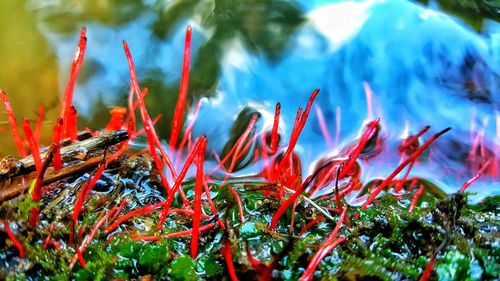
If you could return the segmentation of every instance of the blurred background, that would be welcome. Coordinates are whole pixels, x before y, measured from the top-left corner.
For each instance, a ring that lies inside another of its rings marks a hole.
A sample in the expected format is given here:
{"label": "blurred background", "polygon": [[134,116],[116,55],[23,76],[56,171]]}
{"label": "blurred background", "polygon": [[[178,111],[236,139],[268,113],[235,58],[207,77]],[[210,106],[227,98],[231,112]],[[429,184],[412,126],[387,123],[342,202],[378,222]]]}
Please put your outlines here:
{"label": "blurred background", "polygon": [[[185,29],[190,24],[193,29],[192,58],[188,105],[194,105],[201,98],[205,98],[194,130],[196,134],[207,133],[211,149],[220,153],[231,140],[245,129],[251,112],[260,112],[259,127],[270,125],[276,101],[282,104],[282,139],[287,140],[298,107],[305,104],[314,88],[322,89],[299,144],[298,151],[304,163],[312,163],[327,154],[334,154],[354,140],[368,119],[381,118],[382,137],[387,151],[364,167],[365,180],[387,176],[397,165],[400,158],[395,149],[402,139],[431,124],[431,134],[450,126],[453,130],[438,141],[424,165],[417,165],[412,173],[430,179],[449,192],[457,190],[463,182],[481,170],[486,175],[469,190],[483,194],[500,194],[498,170],[500,150],[500,2],[483,0],[438,0],[434,1],[384,0],[348,1],[203,0],[199,1],[106,0],[4,0],[0,3],[0,88],[7,92],[19,121],[23,116],[35,121],[40,104],[46,109],[41,143],[49,143],[53,125],[60,111],[59,102],[69,76],[69,70],[81,27],[87,26],[88,48],[75,92],[74,103],[79,113],[79,128],[103,129],[109,119],[109,111],[116,105],[125,105],[129,90],[129,74],[121,43],[123,39],[129,43],[136,65],[141,86],[150,88],[146,102],[152,117],[163,114],[156,130],[166,139],[169,135],[171,119],[178,94]],[[0,112],[0,155],[16,155],[3,106]],[[327,134],[320,128],[321,120],[325,121]],[[374,93],[367,95],[367,85]],[[304,164],[305,171],[313,168]]]}

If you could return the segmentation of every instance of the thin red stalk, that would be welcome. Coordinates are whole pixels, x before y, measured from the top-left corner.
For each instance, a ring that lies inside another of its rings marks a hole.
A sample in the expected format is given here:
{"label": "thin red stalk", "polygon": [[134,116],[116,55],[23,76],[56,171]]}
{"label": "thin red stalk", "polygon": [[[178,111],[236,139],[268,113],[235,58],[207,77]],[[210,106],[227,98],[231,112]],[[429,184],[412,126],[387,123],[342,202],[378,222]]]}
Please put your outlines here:
{"label": "thin red stalk", "polygon": [[436,255],[433,255],[428,264],[424,272],[419,280],[420,281],[425,281],[429,279],[431,273],[436,257]]}
{"label": "thin red stalk", "polygon": [[124,198],[121,202],[119,206],[116,210],[111,219],[110,220],[110,221],[114,221],[121,212],[125,206],[127,202],[128,201]]}
{"label": "thin red stalk", "polygon": [[31,153],[34,160],[37,173],[40,173],[42,166],[42,160],[40,156],[38,145],[34,136],[30,125],[28,120],[27,119],[23,119],[23,127],[26,137],[28,141]]}
{"label": "thin red stalk", "polygon": [[246,249],[247,259],[252,266],[253,267],[256,269],[260,269],[261,268],[266,266],[259,260],[254,257],[251,252],[250,248],[248,244],[246,244]]}
{"label": "thin red stalk", "polygon": [[425,126],[425,127],[421,129],[418,133],[412,136],[405,140],[404,141],[402,145],[400,146],[399,151],[402,152],[411,145],[415,142],[419,140],[417,139],[430,129],[430,126]]}
{"label": "thin red stalk", "polygon": [[241,223],[244,223],[245,221],[244,216],[243,205],[241,199],[236,191],[230,186],[228,186],[229,191],[232,193],[235,198],[236,199],[239,211],[240,219]]}
{"label": "thin red stalk", "polygon": [[301,236],[309,229],[314,225],[319,222],[323,221],[325,217],[321,216],[313,220],[312,220],[300,231],[299,236]]}
{"label": "thin red stalk", "polygon": [[39,109],[37,119],[35,134],[35,137],[37,141],[37,143],[40,143],[42,128],[43,123],[44,119],[44,106],[41,104],[39,107]]}
{"label": "thin red stalk", "polygon": [[120,217],[113,222],[105,231],[106,235],[107,234],[113,231],[122,223],[137,215],[144,215],[148,214],[164,205],[164,202],[160,202],[152,205],[148,205],[142,208],[131,211]]}
{"label": "thin red stalk", "polygon": [[84,268],[86,267],[86,263],[82,253],[78,247],[79,246],[74,245],[74,248],[77,255],[79,261],[83,269]]}
{"label": "thin red stalk", "polygon": [[[32,193],[32,198],[34,202],[39,202],[41,198],[42,194],[42,187],[44,175],[53,157],[54,146],[52,145],[49,149],[46,155],[47,155],[42,164],[42,168],[38,171],[36,176],[35,183]],[[31,209],[30,215],[29,222],[32,227],[36,227],[38,220],[39,213],[40,207],[35,207]]]}
{"label": "thin red stalk", "polygon": [[301,276],[299,280],[302,281],[307,281],[312,279],[315,271],[317,267],[321,261],[325,257],[334,249],[341,243],[345,241],[345,237],[341,237],[334,241],[333,242],[327,241],[322,245],[321,245],[319,250],[316,253],[312,259],[303,275]]}
{"label": "thin red stalk", "polygon": [[77,112],[75,107],[71,105],[67,118],[67,122],[65,123],[67,132],[66,130],[67,137],[70,137],[73,142],[77,141],[77,136],[78,132],[77,125]]}
{"label": "thin red stalk", "polygon": [[18,240],[14,234],[11,229],[8,221],[3,221],[4,226],[4,230],[5,230],[9,238],[17,249],[18,249],[19,255],[19,257],[23,259],[26,257],[25,253],[25,249],[21,242]]}
{"label": "thin red stalk", "polygon": [[[201,108],[202,99],[200,99],[197,104],[195,111],[191,120],[184,134],[176,154],[174,167],[177,167],[179,163],[181,156],[181,154],[188,140],[191,136],[191,132],[193,128],[194,124],[197,119],[199,112]],[[189,145],[188,148],[189,150]]]}
{"label": "thin red stalk", "polygon": [[225,225],[220,217],[219,218],[218,212],[215,205],[212,200],[210,193],[210,190],[205,180],[203,183],[205,192],[207,199],[212,211],[213,215],[217,217],[217,219],[218,223],[221,228],[222,229],[226,229]]}
{"label": "thin red stalk", "polygon": [[341,226],[344,221],[346,215],[347,209],[347,205],[343,210],[339,217],[338,221],[334,229],[330,234],[327,239],[327,241],[333,241],[337,235],[339,231]]}
{"label": "thin red stalk", "polygon": [[181,80],[178,99],[174,113],[174,117],[172,121],[172,130],[170,138],[170,148],[175,149],[177,142],[180,129],[182,122],[182,118],[188,90],[189,78],[190,59],[191,53],[191,28],[192,27],[188,26],[186,31],[184,49],[184,58],[183,63]]}
{"label": "thin red stalk", "polygon": [[412,199],[408,212],[411,213],[413,212],[413,210],[416,205],[418,201],[418,199],[422,194],[424,190],[424,185],[420,185],[419,189],[416,191]]}
{"label": "thin red stalk", "polygon": [[[238,148],[240,149],[235,150],[233,157],[232,162],[234,162],[242,157],[250,149],[253,143],[257,140],[260,135],[260,133],[256,133],[250,140],[248,140],[243,148]],[[258,157],[258,149],[254,149],[257,153],[254,152],[254,161],[257,154]],[[255,124],[253,124],[253,128],[255,128]]]}
{"label": "thin red stalk", "polygon": [[52,145],[54,146],[53,159],[53,165],[55,170],[58,171],[62,168],[63,164],[62,163],[62,159],[60,149],[60,144],[62,136],[63,123],[63,119],[59,117],[54,128],[52,139]]}
{"label": "thin red stalk", "polygon": [[198,246],[199,230],[201,218],[201,201],[202,191],[204,179],[204,171],[203,167],[207,141],[206,142],[206,138],[201,138],[200,145],[197,151],[197,155],[196,164],[197,168],[196,172],[194,204],[193,229],[191,243],[191,254],[192,260],[196,258],[198,250]]}
{"label": "thin red stalk", "polygon": [[159,171],[162,178],[162,183],[167,192],[168,192],[170,188],[166,179],[162,174],[160,170],[163,166],[157,154],[156,155],[155,145],[157,145],[163,158],[164,162],[170,170],[173,177],[176,178],[177,176],[174,168],[172,163],[170,159],[166,153],[157,135],[149,115],[146,108],[145,103],[142,97],[136,74],[134,63],[127,43],[123,40],[123,45],[128,63],[132,86],[133,87],[139,102],[139,106],[142,120],[144,124],[149,143],[152,156]]}
{"label": "thin red stalk", "polygon": [[293,232],[295,220],[295,212],[298,202],[299,201],[295,201],[292,207],[291,217],[289,229],[289,233],[292,234]]}
{"label": "thin red stalk", "polygon": [[476,175],[463,184],[462,187],[461,187],[459,192],[463,193],[465,190],[481,176],[481,174],[478,174]]}
{"label": "thin red stalk", "polygon": [[194,160],[198,153],[199,146],[201,145],[201,142],[206,142],[206,136],[201,136],[197,141],[192,151],[188,155],[181,171],[175,180],[174,185],[170,191],[163,211],[157,226],[161,230],[168,214],[171,205],[175,196],[175,194],[180,187],[182,182],[186,175],[188,171],[191,164]]}
{"label": "thin red stalk", "polygon": [[404,167],[413,161],[432,143],[440,136],[448,131],[452,128],[448,128],[441,131],[434,135],[429,139],[402,163],[389,175],[389,177],[384,180],[371,194],[367,201],[362,205],[361,209],[366,209],[367,206],[372,203],[381,191],[394,179]]}
{"label": "thin red stalk", "polygon": [[23,143],[23,139],[20,134],[19,132],[17,123],[14,112],[6,93],[2,90],[0,88],[0,98],[4,105],[6,110],[10,125],[12,134],[14,140],[19,154],[22,158],[26,157],[26,153],[24,149]]}
{"label": "thin red stalk", "polygon": [[295,202],[302,193],[304,189],[302,186],[301,188],[291,195],[278,209],[272,219],[271,225],[270,226],[270,230],[274,231],[278,222],[279,218],[283,215],[288,207]]}
{"label": "thin red stalk", "polygon": [[135,132],[136,128],[136,119],[135,112],[137,101],[134,104],[133,96],[134,98],[134,91],[132,86],[131,86],[129,91],[128,102],[128,110],[129,114],[126,119],[127,124],[129,122],[133,123],[132,124],[133,132]]}
{"label": "thin red stalk", "polygon": [[378,118],[373,121],[369,123],[366,130],[363,134],[356,148],[349,153],[349,160],[342,170],[339,175],[340,178],[344,178],[353,166],[355,163],[362,150],[363,150],[370,138],[373,134],[377,128],[379,122]]}
{"label": "thin red stalk", "polygon": [[[38,145],[35,139],[28,120],[23,118],[23,128],[27,139],[29,143],[30,150],[35,163],[36,171],[37,175],[37,179],[35,183],[35,187],[32,192],[32,198],[34,202],[39,202],[41,198],[41,183],[43,180],[43,165],[42,160],[40,156]],[[29,222],[32,227],[36,226],[38,220],[39,210],[39,206],[31,209],[30,215]]]}
{"label": "thin red stalk", "polygon": [[228,271],[232,281],[237,281],[238,279],[236,275],[236,273],[233,262],[231,248],[231,244],[228,238],[224,241],[224,245],[221,249],[221,252],[227,265]]}
{"label": "thin red stalk", "polygon": [[[142,236],[132,237],[131,240],[136,241],[157,241],[161,239],[168,239],[181,237],[190,235],[191,234],[193,230],[189,229],[190,230],[185,230],[172,233],[164,234],[160,236],[157,235],[153,236]],[[209,223],[209,224],[202,226],[199,228],[199,232],[207,231],[208,230],[212,228],[217,224],[213,223]]]}
{"label": "thin red stalk", "polygon": [[[131,132],[135,132],[136,130],[136,120],[135,111],[139,105],[139,100],[133,101],[133,97],[135,92],[132,86],[130,88],[129,95],[128,104],[129,110],[129,114],[124,122],[128,123],[130,122],[133,129],[132,128]],[[144,100],[148,93],[148,89],[147,87],[142,90],[141,96],[142,94],[142,99]],[[128,133],[132,135],[130,132]],[[132,81],[131,84],[132,85]]]}
{"label": "thin red stalk", "polygon": [[[134,132],[131,138],[133,139],[136,138],[145,132],[145,128],[143,128],[139,130],[135,132]],[[162,117],[162,116],[160,113],[156,118],[152,120],[152,125],[155,126],[159,121]]]}
{"label": "thin red stalk", "polygon": [[81,31],[79,43],[74,56],[70,73],[70,77],[65,90],[63,98],[63,102],[61,108],[61,113],[60,117],[64,119],[63,137],[71,137],[70,132],[72,124],[68,121],[70,118],[70,114],[73,98],[74,86],[75,88],[77,78],[84,58],[86,47],[87,42],[86,33],[86,29],[84,26]]}
{"label": "thin red stalk", "polygon": [[277,152],[278,146],[278,134],[280,115],[281,107],[280,103],[277,103],[276,105],[274,119],[271,136],[271,146],[270,144],[271,150],[271,155],[273,155]]}
{"label": "thin red stalk", "polygon": [[342,212],[343,208],[341,202],[341,200],[338,188],[339,175],[340,173],[341,168],[340,166],[337,170],[335,185],[335,193],[337,206],[340,212],[341,210]]}
{"label": "thin red stalk", "polygon": [[301,108],[299,108],[292,133],[290,139],[288,147],[284,154],[283,159],[280,164],[278,171],[283,171],[288,160],[291,156],[297,142],[300,134],[306,122],[311,109],[313,103],[315,99],[319,92],[319,89],[316,89],[311,95],[308,102],[306,108],[302,114]]}
{"label": "thin red stalk", "polygon": [[409,165],[407,170],[406,170],[404,175],[403,177],[396,186],[395,188],[398,193],[400,192],[408,176],[414,165],[415,161],[412,161]]}
{"label": "thin red stalk", "polygon": [[98,180],[102,175],[106,166],[107,165],[102,164],[99,168],[86,187],[82,188],[74,205],[73,220],[74,225],[76,228],[78,221],[78,217],[83,206],[85,199],[97,182]]}
{"label": "thin red stalk", "polygon": [[[228,173],[232,173],[237,160],[240,158],[245,151],[245,147],[243,150],[242,148],[245,142],[248,138],[252,131],[255,127],[255,124],[258,118],[258,114],[252,114],[251,118],[247,126],[247,127],[243,133],[238,139],[235,144],[223,160],[218,165],[223,165],[229,158],[232,154],[230,166],[227,170]],[[228,179],[229,175],[222,181],[224,182]],[[254,138],[247,143],[251,144]],[[211,172],[215,170],[218,167],[215,167]]]}
{"label": "thin red stalk", "polygon": [[[94,227],[89,235],[87,235],[83,242],[81,244],[79,248],[80,252],[83,254],[91,243],[97,233],[98,230],[104,223],[116,210],[116,206],[115,206],[100,218],[94,226]],[[72,268],[77,259],[77,255],[74,255],[70,263],[70,268]]]}
{"label": "thin red stalk", "polygon": [[[169,209],[169,213],[180,213],[189,215],[194,216],[195,212],[194,210],[183,209],[179,208]],[[210,219],[211,217],[203,213],[200,214],[201,218],[206,219]]]}

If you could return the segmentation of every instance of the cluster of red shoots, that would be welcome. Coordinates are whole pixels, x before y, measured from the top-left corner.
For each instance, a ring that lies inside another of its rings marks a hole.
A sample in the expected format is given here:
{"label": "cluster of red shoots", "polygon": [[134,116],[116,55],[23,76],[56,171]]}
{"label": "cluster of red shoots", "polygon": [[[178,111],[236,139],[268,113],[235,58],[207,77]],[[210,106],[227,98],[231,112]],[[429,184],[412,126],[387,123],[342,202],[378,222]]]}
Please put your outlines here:
{"label": "cluster of red shoots", "polygon": [[[74,205],[72,224],[73,234],[69,241],[76,253],[72,261],[71,266],[78,260],[85,267],[83,254],[101,227],[106,226],[104,233],[111,234],[109,240],[114,237],[112,233],[123,223],[135,216],[148,214],[161,209],[157,228],[160,235],[131,237],[135,240],[148,241],[186,236],[191,236],[191,258],[198,257],[198,242],[200,233],[218,227],[226,230],[226,225],[220,218],[211,197],[208,183],[213,182],[211,175],[221,168],[228,175],[223,182],[238,202],[241,223],[245,220],[243,205],[237,191],[225,182],[234,170],[238,161],[248,153],[258,140],[262,144],[253,151],[255,161],[261,159],[264,165],[261,175],[275,187],[265,191],[267,195],[274,195],[280,206],[274,215],[269,228],[274,231],[286,210],[292,206],[292,219],[289,232],[293,230],[295,209],[301,196],[311,198],[320,190],[334,183],[337,209],[328,209],[339,214],[335,228],[313,256],[301,280],[311,280],[320,261],[346,239],[342,236],[337,237],[342,224],[350,225],[346,215],[348,205],[342,203],[343,199],[361,186],[357,161],[367,145],[377,140],[379,128],[379,118],[369,122],[357,143],[318,169],[302,182],[300,165],[294,150],[319,90],[313,92],[304,110],[299,107],[287,147],[279,153],[279,140],[280,104],[276,105],[274,120],[268,141],[268,131],[255,132],[258,115],[253,114],[246,129],[223,159],[214,153],[219,164],[206,174],[204,168],[207,140],[204,135],[192,142],[191,131],[201,104],[196,107],[195,116],[178,144],[186,103],[189,77],[191,42],[191,28],[187,27],[185,40],[184,59],[179,94],[173,118],[169,145],[173,155],[169,155],[161,143],[153,125],[162,117],[151,119],[145,105],[144,99],[148,90],[140,88],[128,43],[123,44],[130,72],[131,88],[127,107],[116,107],[111,112],[112,117],[105,130],[127,129],[129,138],[115,153],[106,158],[94,174],[82,188]],[[100,217],[88,235],[83,239],[84,228],[78,228],[79,216],[85,201],[108,164],[127,151],[128,142],[143,133],[147,135],[150,156],[151,155],[160,177],[167,199],[120,215],[126,204],[125,200]],[[13,137],[20,156],[27,157],[24,147],[28,147],[36,164],[36,179],[31,195],[34,202],[39,202],[42,197],[42,184],[45,171],[51,162],[57,171],[63,167],[60,151],[61,140],[67,138],[77,142],[77,112],[72,104],[74,87],[84,58],[86,46],[86,29],[83,28],[70,72],[70,78],[64,93],[60,117],[56,122],[49,153],[46,159],[41,159],[39,151],[41,130],[44,112],[41,106],[34,134],[27,118],[23,120],[24,139],[19,132],[14,113],[5,92],[0,91],[0,97],[7,112]],[[404,141],[400,150],[405,156],[400,165],[368,195],[357,200],[367,199],[360,209],[366,209],[384,189],[394,187],[397,191],[401,190],[411,168],[419,156],[441,135],[447,132],[449,128],[434,135],[420,146],[417,139],[430,128],[426,128]],[[171,213],[184,213],[192,216],[192,229],[167,234],[160,234],[166,219]],[[273,270],[284,256],[278,254],[268,266],[255,259],[247,248],[247,256],[250,264],[261,271],[261,280],[271,280]],[[192,164],[196,167],[194,201],[190,202],[184,193],[182,184]],[[221,252],[226,261],[231,280],[237,280],[236,271],[233,263],[230,239],[225,239]],[[22,258],[26,256],[24,248],[11,230],[8,221],[3,221],[4,228]],[[202,196],[204,192],[212,215],[218,218],[216,223],[201,225],[202,219],[210,218],[202,207]],[[327,143],[330,139],[320,109],[316,106],[316,112]],[[321,216],[311,220],[300,232],[301,236],[326,217]],[[32,208],[29,223],[36,228],[39,215],[39,208]],[[178,209],[170,208],[178,192],[185,207]],[[412,211],[424,189],[420,185],[413,198],[409,211]],[[48,235],[42,247],[47,249],[49,242],[56,247],[62,246]],[[138,108],[144,129],[137,130],[137,118],[135,113]],[[405,167],[409,167],[402,180],[393,180]],[[479,176],[479,174],[461,187],[461,193]],[[421,280],[426,279],[432,267],[433,258]],[[348,183],[339,188],[339,180],[347,180]],[[165,172],[165,168],[170,172],[171,183]],[[180,160],[185,160],[179,172]],[[81,242],[80,246],[76,245],[77,236]],[[184,150],[189,151],[183,159]],[[372,91],[365,85],[368,94]],[[415,188],[413,183],[407,190]]]}

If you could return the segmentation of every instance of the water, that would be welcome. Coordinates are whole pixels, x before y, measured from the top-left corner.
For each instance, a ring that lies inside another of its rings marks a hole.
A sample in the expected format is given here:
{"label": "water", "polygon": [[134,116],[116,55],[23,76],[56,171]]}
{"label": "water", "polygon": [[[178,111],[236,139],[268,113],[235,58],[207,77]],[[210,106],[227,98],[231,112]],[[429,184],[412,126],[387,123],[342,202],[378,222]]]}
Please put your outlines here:
{"label": "water", "polygon": [[[451,125],[452,130],[431,146],[431,150],[410,174],[428,178],[448,192],[455,191],[487,163],[489,172],[468,190],[484,195],[500,193],[498,166],[500,135],[500,115],[498,111],[500,98],[500,26],[494,13],[464,18],[466,22],[440,11],[437,3],[430,1],[429,8],[404,0],[330,1],[240,1],[207,1],[174,2],[158,1],[83,1],[76,3],[61,1],[3,1],[0,6],[5,18],[0,29],[0,87],[8,92],[17,115],[35,120],[39,104],[45,105],[46,119],[42,140],[47,144],[58,112],[58,98],[63,91],[81,26],[87,26],[89,42],[84,65],[75,90],[75,104],[80,115],[79,125],[96,129],[104,127],[109,118],[108,111],[115,105],[124,105],[129,86],[128,70],[121,44],[122,39],[127,40],[133,53],[142,87],[149,87],[150,94],[146,100],[152,116],[162,113],[164,117],[156,127],[167,138],[181,71],[184,30],[189,23],[193,28],[193,57],[188,102],[193,104],[201,97],[206,97],[194,133],[208,135],[210,149],[220,152],[230,137],[230,129],[238,115],[244,130],[243,106],[261,113],[260,128],[270,126],[276,101],[282,104],[281,137],[287,141],[298,106],[304,106],[315,87],[322,89],[297,147],[305,171],[311,171],[314,161],[326,154],[333,155],[356,137],[367,120],[380,116],[384,149],[381,155],[362,164],[364,183],[373,178],[385,178],[401,160],[396,150],[402,138],[415,133],[427,124],[432,126],[424,138]],[[7,138],[1,138],[2,154],[14,154],[14,144]],[[319,123],[320,113],[325,121],[329,138],[322,133]],[[1,116],[0,124],[7,135],[6,116]],[[371,99],[367,99],[365,84],[374,91]],[[470,153],[472,147],[479,147],[473,157]]]}

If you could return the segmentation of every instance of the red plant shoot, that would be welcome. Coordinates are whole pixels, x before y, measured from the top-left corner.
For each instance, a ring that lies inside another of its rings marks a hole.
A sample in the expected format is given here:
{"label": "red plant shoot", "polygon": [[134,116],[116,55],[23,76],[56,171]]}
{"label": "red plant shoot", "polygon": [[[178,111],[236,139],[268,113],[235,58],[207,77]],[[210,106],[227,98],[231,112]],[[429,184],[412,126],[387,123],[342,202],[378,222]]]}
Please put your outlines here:
{"label": "red plant shoot", "polygon": [[9,238],[17,249],[18,249],[19,255],[19,257],[23,259],[26,257],[25,253],[25,249],[21,242],[18,240],[12,231],[10,227],[10,225],[8,221],[3,221],[4,229],[6,232]]}
{"label": "red plant shoot", "polygon": [[131,211],[127,213],[113,222],[113,224],[108,227],[105,231],[107,234],[115,230],[119,225],[133,217],[139,215],[143,215],[148,214],[164,205],[164,202],[160,202],[152,205],[148,205],[142,208]]}
{"label": "red plant shoot", "polygon": [[34,136],[30,125],[28,120],[27,119],[23,119],[23,127],[26,137],[28,141],[31,153],[34,160],[37,173],[41,171],[42,166],[42,162],[39,151],[39,147],[37,142]]}
{"label": "red plant shoot", "polygon": [[54,128],[52,139],[52,145],[54,146],[53,159],[53,165],[55,170],[58,171],[62,168],[63,164],[62,163],[62,158],[60,150],[60,144],[62,135],[63,123],[63,119],[59,117]]}
{"label": "red plant shoot", "polygon": [[193,229],[192,237],[191,242],[191,255],[192,259],[196,258],[198,250],[198,244],[199,230],[201,218],[201,201],[202,191],[204,179],[204,173],[203,166],[205,160],[204,155],[205,157],[206,146],[207,142],[205,137],[202,137],[200,141],[200,145],[197,150],[197,154],[196,164],[197,168],[196,173],[195,192],[194,203]]}
{"label": "red plant shoot", "polygon": [[102,175],[106,166],[106,165],[102,164],[86,186],[81,190],[76,201],[74,205],[73,220],[73,221],[75,228],[78,222],[78,217],[83,206],[85,199],[97,182]]}
{"label": "red plant shoot", "polygon": [[69,137],[73,142],[77,141],[77,136],[78,132],[77,125],[77,112],[75,107],[74,106],[70,106],[69,112],[66,121],[67,119],[66,126],[66,130],[67,137]]}
{"label": "red plant shoot", "polygon": [[191,35],[192,31],[190,26],[188,26],[186,32],[184,50],[184,59],[183,63],[181,81],[177,104],[174,112],[174,116],[172,122],[172,130],[170,138],[170,146],[173,150],[176,147],[180,128],[182,124],[182,119],[188,90],[189,78],[190,59],[191,53]]}
{"label": "red plant shoot", "polygon": [[278,136],[279,122],[280,118],[281,104],[279,103],[276,104],[274,119],[271,135],[271,155],[273,155],[277,152],[278,146]]}
{"label": "red plant shoot", "polygon": [[476,175],[463,184],[462,187],[461,187],[459,192],[463,193],[470,185],[480,178],[481,174],[478,174]]}
{"label": "red plant shoot", "polygon": [[301,281],[305,281],[312,280],[315,271],[317,267],[321,261],[325,257],[334,249],[341,243],[345,241],[345,237],[341,237],[332,242],[328,241],[328,240],[322,245],[321,245],[319,249],[313,257],[306,270],[299,280]]}
{"label": "red plant shoot", "polygon": [[109,131],[118,130],[122,128],[124,120],[125,115],[127,112],[127,108],[119,106],[115,106],[110,112],[111,116],[110,120],[106,126],[104,130]]}
{"label": "red plant shoot", "polygon": [[308,230],[317,223],[318,223],[324,220],[324,217],[322,216],[320,216],[312,220],[307,224],[306,224],[304,228],[300,231],[299,236],[301,236],[305,234],[307,230]]}
{"label": "red plant shoot", "polygon": [[[177,238],[187,236],[192,234],[193,230],[189,229],[190,230],[185,230],[172,233],[164,234],[160,236],[156,235],[152,236],[142,236],[132,237],[131,240],[136,241],[157,241],[161,239],[166,239]],[[199,232],[203,232],[211,229],[217,224],[213,223],[210,223],[203,226],[199,227]]]}
{"label": "red plant shoot", "polygon": [[6,93],[2,90],[0,88],[0,98],[2,101],[5,107],[9,121],[13,138],[15,142],[18,152],[21,157],[26,157],[26,153],[24,149],[23,143],[23,139],[19,133],[18,127],[14,112]]}
{"label": "red plant shoot", "polygon": [[226,239],[224,242],[224,246],[221,248],[221,252],[227,265],[228,271],[232,281],[236,281],[238,280],[234,266],[232,257],[231,244],[230,240]]}
{"label": "red plant shoot", "polygon": [[71,106],[72,108],[73,95],[76,82],[82,63],[84,58],[87,42],[86,32],[86,28],[84,26],[81,31],[79,43],[75,53],[71,68],[69,81],[68,82],[64,93],[63,100],[61,108],[61,113],[60,117],[64,119],[63,137],[71,137],[70,133],[72,129],[72,124],[69,120],[72,113],[69,113],[72,111]]}
{"label": "red plant shoot", "polygon": [[411,213],[413,212],[413,210],[417,203],[419,198],[422,194],[424,190],[424,185],[420,185],[419,189],[416,191],[412,199],[408,212]]}
{"label": "red plant shoot", "polygon": [[[126,56],[128,62],[131,81],[132,87],[136,94],[139,105],[142,120],[144,125],[150,148],[150,153],[153,158],[156,165],[161,178],[162,184],[166,191],[169,192],[170,187],[166,178],[162,171],[163,163],[167,165],[171,172],[173,177],[176,178],[177,176],[174,168],[172,163],[170,159],[163,148],[154,128],[150,117],[147,111],[138,82],[134,64],[128,45],[124,40],[123,45]],[[156,152],[156,146],[157,146],[163,158],[163,162],[161,160]]]}
{"label": "red plant shoot", "polygon": [[163,212],[157,226],[158,226],[158,229],[161,229],[170,209],[172,203],[175,195],[177,191],[180,187],[187,173],[190,166],[193,162],[198,153],[198,150],[202,142],[206,142],[206,136],[201,136],[196,143],[193,149],[188,155],[185,161],[184,165],[176,179],[173,186],[168,195]]}
{"label": "red plant shoot", "polygon": [[384,180],[371,194],[367,201],[361,206],[361,209],[366,209],[367,206],[373,202],[377,196],[396,176],[404,167],[413,161],[432,143],[440,136],[445,133],[452,129],[451,128],[447,128],[434,135],[429,139],[411,155],[393,171],[389,177]]}

